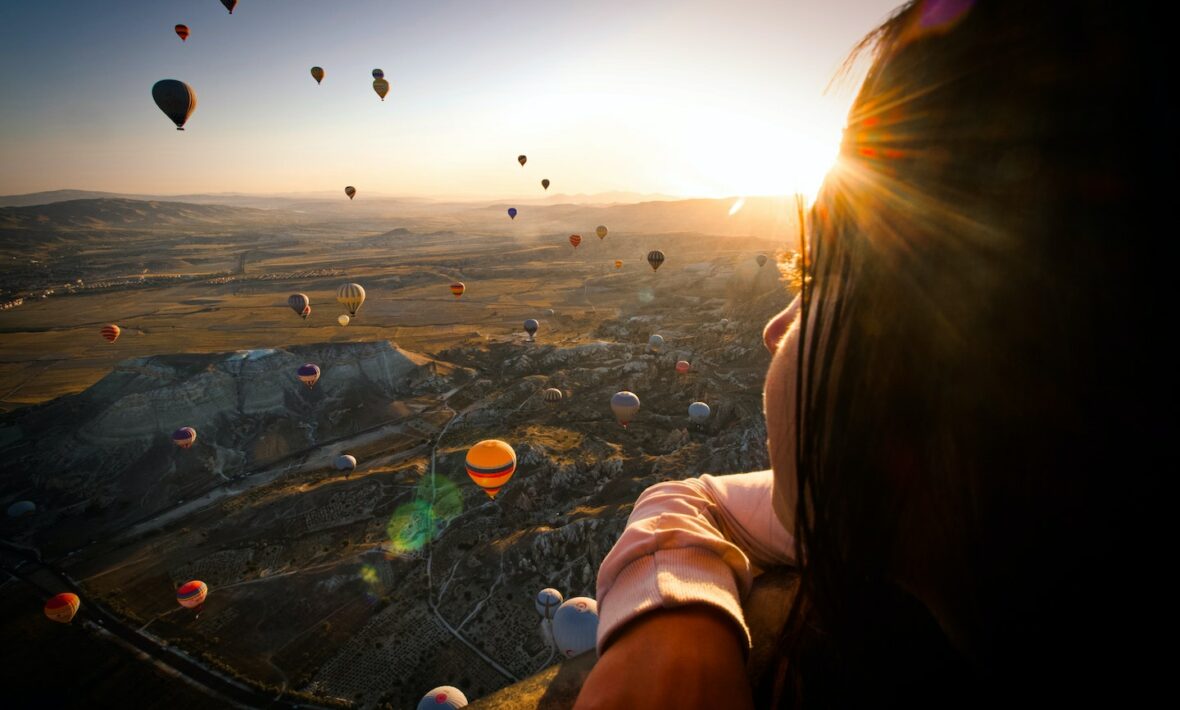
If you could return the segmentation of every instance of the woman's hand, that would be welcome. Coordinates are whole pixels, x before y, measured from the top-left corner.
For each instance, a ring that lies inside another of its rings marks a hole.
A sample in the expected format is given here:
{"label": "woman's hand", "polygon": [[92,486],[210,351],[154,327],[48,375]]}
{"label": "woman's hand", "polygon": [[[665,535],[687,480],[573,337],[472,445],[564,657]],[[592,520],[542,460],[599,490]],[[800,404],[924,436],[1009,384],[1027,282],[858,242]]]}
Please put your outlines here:
{"label": "woman's hand", "polygon": [[752,693],[746,675],[744,655],[746,639],[732,618],[710,606],[699,604],[663,609],[642,615],[621,629],[588,676],[577,699],[575,710],[655,707],[753,709]]}

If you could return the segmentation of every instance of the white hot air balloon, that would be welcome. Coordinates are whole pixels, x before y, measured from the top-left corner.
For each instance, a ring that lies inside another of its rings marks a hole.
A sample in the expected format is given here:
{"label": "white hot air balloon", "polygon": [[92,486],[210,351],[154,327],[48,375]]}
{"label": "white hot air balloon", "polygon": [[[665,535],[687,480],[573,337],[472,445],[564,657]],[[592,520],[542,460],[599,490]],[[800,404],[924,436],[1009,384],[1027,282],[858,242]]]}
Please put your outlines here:
{"label": "white hot air balloon", "polygon": [[568,658],[572,658],[595,648],[599,618],[596,601],[586,597],[574,597],[564,602],[554,614],[553,625],[554,642],[559,653]]}
{"label": "white hot air balloon", "polygon": [[440,686],[429,691],[418,703],[417,710],[440,710],[467,707],[468,701],[464,694],[456,688],[451,686]]}
{"label": "white hot air balloon", "polygon": [[556,610],[563,603],[563,596],[558,590],[551,588],[541,589],[535,598],[535,607],[538,613],[545,619],[552,619]]}

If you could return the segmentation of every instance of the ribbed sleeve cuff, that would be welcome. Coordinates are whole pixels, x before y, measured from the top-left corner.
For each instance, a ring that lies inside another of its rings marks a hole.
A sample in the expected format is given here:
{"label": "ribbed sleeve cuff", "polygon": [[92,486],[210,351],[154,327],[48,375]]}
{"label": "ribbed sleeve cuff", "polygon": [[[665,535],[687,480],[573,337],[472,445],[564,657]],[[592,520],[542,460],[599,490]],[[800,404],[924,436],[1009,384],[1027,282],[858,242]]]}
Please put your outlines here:
{"label": "ribbed sleeve cuff", "polygon": [[605,595],[600,592],[597,650],[600,655],[613,634],[634,618],[655,609],[703,603],[716,607],[732,618],[745,636],[747,650],[751,644],[749,631],[743,617],[739,592],[733,569],[715,552],[700,548],[687,547],[661,550],[634,560],[621,571]]}

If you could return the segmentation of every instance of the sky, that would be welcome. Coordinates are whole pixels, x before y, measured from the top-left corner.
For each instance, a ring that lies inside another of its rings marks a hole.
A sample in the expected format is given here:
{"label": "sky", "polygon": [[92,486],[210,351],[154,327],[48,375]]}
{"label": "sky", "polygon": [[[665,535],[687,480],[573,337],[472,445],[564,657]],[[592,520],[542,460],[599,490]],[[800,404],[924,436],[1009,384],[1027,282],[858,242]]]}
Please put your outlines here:
{"label": "sky", "polygon": [[[466,199],[542,196],[540,179],[551,179],[551,194],[589,194],[617,191],[707,197],[814,192],[836,154],[844,119],[858,83],[856,76],[827,88],[853,45],[891,12],[898,0],[241,0],[231,17],[218,0],[38,0],[0,4],[0,195],[69,188],[156,194],[239,192],[269,194],[337,191],[354,184],[360,194]],[[198,95],[198,106],[182,133],[153,105],[151,86],[165,77],[187,82]],[[382,68],[392,88],[384,103],[373,92],[371,69]],[[312,65],[324,67],[326,78],[318,87],[309,72]],[[187,23],[192,35],[183,43],[172,28]]]}

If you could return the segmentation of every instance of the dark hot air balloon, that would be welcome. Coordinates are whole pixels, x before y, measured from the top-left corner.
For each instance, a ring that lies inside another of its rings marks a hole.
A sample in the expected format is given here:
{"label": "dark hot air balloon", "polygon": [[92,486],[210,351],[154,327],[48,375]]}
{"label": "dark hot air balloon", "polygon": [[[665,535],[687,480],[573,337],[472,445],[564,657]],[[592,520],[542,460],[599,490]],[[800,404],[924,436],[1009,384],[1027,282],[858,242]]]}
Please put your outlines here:
{"label": "dark hot air balloon", "polygon": [[192,88],[183,82],[172,79],[165,79],[155,83],[152,88],[152,95],[153,99],[162,112],[175,123],[177,130],[184,130],[184,125],[195,109],[197,104],[197,98]]}
{"label": "dark hot air balloon", "polygon": [[346,194],[351,201],[355,196],[356,192],[356,188],[352,186],[346,186],[344,190]]}
{"label": "dark hot air balloon", "polygon": [[225,6],[231,16],[233,11],[238,3],[238,0],[220,0],[222,5]]}
{"label": "dark hot air balloon", "polygon": [[582,239],[580,235],[576,234],[572,234],[569,238],[570,244],[576,249],[580,244]]}
{"label": "dark hot air balloon", "polygon": [[121,334],[121,328],[117,325],[113,324],[109,324],[102,327],[100,330],[102,337],[112,344],[118,339]]}
{"label": "dark hot air balloon", "polygon": [[374,68],[371,73],[374,79],[384,79],[385,76],[383,70],[379,68]]}
{"label": "dark hot air balloon", "polygon": [[182,449],[188,449],[195,443],[197,436],[195,429],[186,426],[178,429],[170,436],[175,445]]}
{"label": "dark hot air balloon", "polygon": [[512,207],[514,208],[508,208],[507,213],[510,218],[514,220],[518,212],[516,208]]}
{"label": "dark hot air balloon", "polygon": [[320,378],[321,372],[320,368],[316,365],[312,363],[306,363],[298,368],[296,373],[299,380],[305,384],[309,390],[313,388]]}
{"label": "dark hot air balloon", "polygon": [[312,77],[316,80],[317,84],[321,83],[325,75],[324,69],[318,66],[313,66],[310,71]]}
{"label": "dark hot air balloon", "polygon": [[190,33],[188,26],[183,24],[177,24],[174,28],[176,34],[184,41],[186,40]]}
{"label": "dark hot air balloon", "polygon": [[665,260],[665,256],[663,252],[659,250],[654,250],[648,253],[647,260],[654,272],[658,270]]}
{"label": "dark hot air balloon", "polygon": [[539,322],[534,319],[527,319],[522,326],[529,336],[530,340],[533,340],[536,333],[539,327]]}
{"label": "dark hot air balloon", "polygon": [[756,255],[756,261],[759,267],[763,267],[767,261],[767,256],[763,254]]}
{"label": "dark hot air balloon", "polygon": [[381,99],[383,102],[389,90],[389,85],[388,81],[382,78],[374,79],[373,84],[373,89]]}
{"label": "dark hot air balloon", "polygon": [[305,294],[299,293],[290,295],[287,302],[292,310],[298,315],[305,317],[304,311],[309,308],[310,304],[309,298]]}
{"label": "dark hot air balloon", "polygon": [[522,167],[526,164],[527,160],[527,156],[523,155],[519,155],[517,159],[519,163]]}
{"label": "dark hot air balloon", "polygon": [[551,184],[549,179],[542,179],[541,183],[543,188],[543,189],[547,190],[550,185]]}

